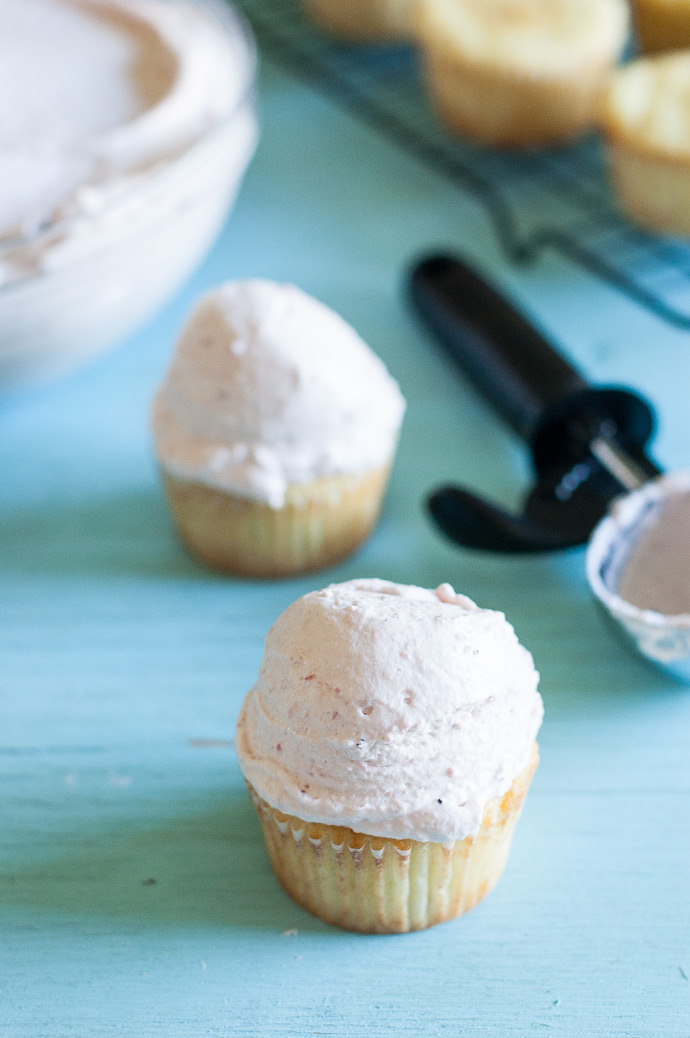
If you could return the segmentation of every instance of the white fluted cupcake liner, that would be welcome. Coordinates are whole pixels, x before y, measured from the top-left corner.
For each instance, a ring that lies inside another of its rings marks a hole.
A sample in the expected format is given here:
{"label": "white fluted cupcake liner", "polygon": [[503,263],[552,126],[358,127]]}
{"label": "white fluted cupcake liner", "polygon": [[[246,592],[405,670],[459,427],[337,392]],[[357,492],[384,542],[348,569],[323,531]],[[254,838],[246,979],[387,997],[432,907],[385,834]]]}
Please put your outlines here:
{"label": "white fluted cupcake liner", "polygon": [[539,757],[536,742],[530,762],[503,797],[488,803],[478,833],[456,842],[438,843],[372,837],[343,827],[307,822],[274,809],[249,786],[249,791],[260,819],[271,864],[284,889],[299,904],[328,923],[365,933],[400,933],[422,929],[458,917],[473,908],[496,885],[506,866],[514,829]]}
{"label": "white fluted cupcake liner", "polygon": [[307,572],[330,565],[352,553],[370,534],[378,518],[390,471],[387,465],[360,475],[336,475],[289,487],[284,505],[276,509],[263,502],[251,500],[199,482],[178,477],[163,469],[162,477],[180,538],[190,551],[214,569],[245,576],[276,577]]}

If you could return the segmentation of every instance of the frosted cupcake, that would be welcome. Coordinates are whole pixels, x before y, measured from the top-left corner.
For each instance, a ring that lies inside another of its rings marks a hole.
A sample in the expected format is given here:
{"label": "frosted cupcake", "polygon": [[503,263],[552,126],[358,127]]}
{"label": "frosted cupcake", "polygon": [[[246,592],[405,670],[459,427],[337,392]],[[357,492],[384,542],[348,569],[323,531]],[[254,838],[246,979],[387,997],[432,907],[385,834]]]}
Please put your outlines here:
{"label": "frosted cupcake", "polygon": [[400,390],[379,358],[341,317],[294,286],[258,280],[228,283],[208,294],[194,310],[181,336],[173,362],[154,404],[153,425],[156,452],[180,537],[190,550],[215,569],[251,576],[281,576],[327,566],[353,551],[370,534],[380,511],[405,407]]}
{"label": "frosted cupcake", "polygon": [[583,132],[593,123],[600,95],[611,68],[621,52],[627,37],[629,18],[626,0],[420,0],[416,13],[416,30],[431,97],[441,119],[450,129],[483,144],[518,147],[559,143]]}
{"label": "frosted cupcake", "polygon": [[258,681],[245,699],[237,725],[236,744],[239,761],[262,826],[269,857],[280,883],[299,904],[329,923],[364,932],[403,932],[424,928],[456,917],[474,907],[494,886],[504,870],[515,825],[538,760],[536,738],[543,712],[533,660],[501,613],[480,608],[445,584],[434,591],[369,579],[333,585],[300,598],[281,615],[268,633]]}
{"label": "frosted cupcake", "polygon": [[302,0],[303,10],[318,26],[327,32],[345,39],[357,41],[392,41],[404,39],[410,36],[412,25],[412,11],[416,0],[344,0]]}
{"label": "frosted cupcake", "polygon": [[605,137],[614,190],[621,207],[630,218],[651,230],[690,236],[690,50],[638,59],[627,64],[612,77],[601,116],[601,128]]}

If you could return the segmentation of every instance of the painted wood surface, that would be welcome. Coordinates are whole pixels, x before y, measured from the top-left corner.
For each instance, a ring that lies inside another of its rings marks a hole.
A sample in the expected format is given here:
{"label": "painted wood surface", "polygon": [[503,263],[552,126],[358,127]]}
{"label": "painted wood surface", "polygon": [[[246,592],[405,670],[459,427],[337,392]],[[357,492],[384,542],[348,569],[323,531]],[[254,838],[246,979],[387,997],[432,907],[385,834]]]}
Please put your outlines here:
{"label": "painted wood surface", "polygon": [[[423,1035],[583,1038],[690,1037],[690,693],[629,655],[602,624],[587,593],[581,551],[541,558],[497,559],[457,551],[438,537],[424,516],[423,496],[440,481],[459,480],[512,504],[527,480],[525,453],[431,345],[404,302],[404,275],[415,256],[439,246],[464,249],[513,291],[595,381],[621,381],[646,391],[662,412],[656,455],[668,468],[690,463],[690,341],[556,261],[522,272],[505,268],[475,205],[291,77],[264,63],[260,91],[263,138],[239,202],[218,245],[196,277],[156,321],[112,355],[59,384],[14,395],[0,406],[0,746],[2,837],[0,844],[0,1035],[7,1038],[162,1038]],[[270,871],[233,752],[233,727],[243,695],[254,679],[268,625],[293,598],[316,585],[365,574],[433,586],[446,579],[484,605],[504,610],[538,661],[546,707],[541,763],[519,827],[508,870],[497,890],[466,919],[411,936],[373,939],[336,931],[305,914],[280,891]],[[235,581],[210,574],[185,555],[173,535],[152,456],[148,411],[182,318],[199,291],[226,278],[248,275],[292,280],[341,311],[383,357],[408,396],[409,410],[382,522],[372,540],[351,560],[317,576],[275,583]]]}

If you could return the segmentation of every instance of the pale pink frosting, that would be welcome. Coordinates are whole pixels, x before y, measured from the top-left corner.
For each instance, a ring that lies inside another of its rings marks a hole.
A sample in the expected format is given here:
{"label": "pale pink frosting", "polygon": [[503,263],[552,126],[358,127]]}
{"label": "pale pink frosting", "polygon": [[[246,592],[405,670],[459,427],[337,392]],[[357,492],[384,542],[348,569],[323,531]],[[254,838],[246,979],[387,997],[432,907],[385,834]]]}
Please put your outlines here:
{"label": "pale pink frosting", "polygon": [[446,584],[434,591],[369,579],[333,585],[298,599],[278,619],[266,637],[265,653],[257,682],[246,698],[237,725],[236,747],[243,774],[260,795],[275,808],[309,821],[346,826],[371,835],[443,842],[461,839],[477,830],[487,801],[503,795],[527,763],[544,712],[533,661],[502,613],[480,608]]}
{"label": "pale pink frosting", "polygon": [[157,456],[168,472],[281,508],[288,487],[331,475],[364,473],[391,463],[406,403],[398,386],[376,354],[341,316],[295,286],[258,279],[225,283],[207,294],[196,306],[182,332],[169,373],[159,391],[154,406],[153,425]]}

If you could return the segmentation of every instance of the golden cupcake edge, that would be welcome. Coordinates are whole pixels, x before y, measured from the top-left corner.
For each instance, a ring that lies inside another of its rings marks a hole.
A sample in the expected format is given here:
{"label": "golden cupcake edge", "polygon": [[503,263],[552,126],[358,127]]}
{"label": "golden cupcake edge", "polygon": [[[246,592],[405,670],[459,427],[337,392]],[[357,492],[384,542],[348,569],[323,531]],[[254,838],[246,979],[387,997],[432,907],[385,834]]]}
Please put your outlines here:
{"label": "golden cupcake edge", "polygon": [[345,827],[303,821],[271,807],[248,783],[249,793],[260,821],[270,862],[281,885],[298,904],[325,922],[349,930],[373,934],[404,933],[424,929],[461,916],[477,905],[496,885],[506,866],[515,827],[539,759],[538,746],[535,740],[528,763],[502,798],[487,803],[479,830],[465,839],[447,843],[422,842],[369,836]]}
{"label": "golden cupcake edge", "polygon": [[339,474],[288,487],[283,507],[277,508],[192,479],[177,476],[162,468],[161,475],[179,537],[189,551],[213,569],[241,576],[264,578],[283,577],[308,572],[331,565],[355,551],[370,535],[379,517],[391,467],[387,465],[362,474]]}

